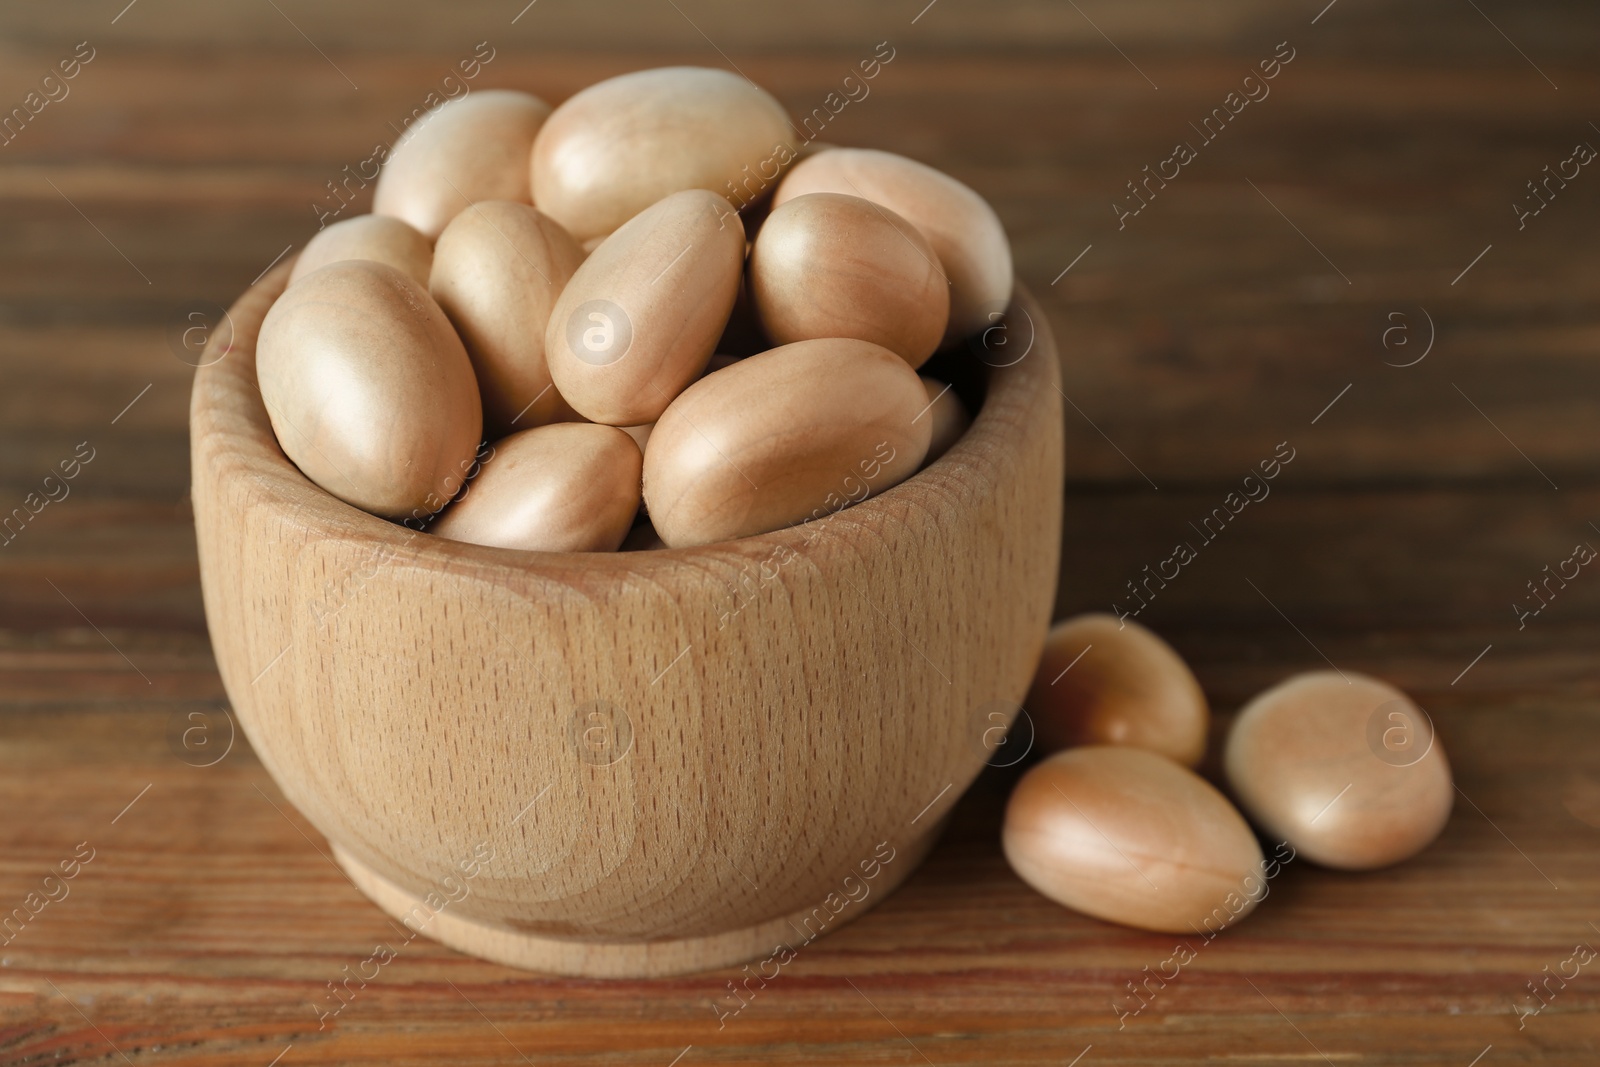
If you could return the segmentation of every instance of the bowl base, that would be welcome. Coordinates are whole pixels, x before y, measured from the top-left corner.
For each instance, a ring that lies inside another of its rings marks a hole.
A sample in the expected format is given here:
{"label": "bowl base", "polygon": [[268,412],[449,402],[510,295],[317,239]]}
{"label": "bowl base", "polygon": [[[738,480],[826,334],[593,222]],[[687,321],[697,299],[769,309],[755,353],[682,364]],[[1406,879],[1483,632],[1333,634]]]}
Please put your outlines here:
{"label": "bowl base", "polygon": [[[446,911],[433,912],[421,933],[462,953],[513,967],[571,977],[612,978],[656,978],[693,973],[774,957],[784,945],[797,952],[811,942],[802,923],[819,908],[828,913],[820,902],[814,907],[737,930],[686,939],[630,942],[600,942],[532,935],[474,921]],[[893,862],[883,866],[869,896],[851,902],[827,920],[828,933],[864,914],[895,890],[918,867],[939,837],[945,822],[941,820],[901,849]],[[357,888],[388,915],[400,919],[430,911],[421,899],[396,885],[330,841],[335,858]]]}

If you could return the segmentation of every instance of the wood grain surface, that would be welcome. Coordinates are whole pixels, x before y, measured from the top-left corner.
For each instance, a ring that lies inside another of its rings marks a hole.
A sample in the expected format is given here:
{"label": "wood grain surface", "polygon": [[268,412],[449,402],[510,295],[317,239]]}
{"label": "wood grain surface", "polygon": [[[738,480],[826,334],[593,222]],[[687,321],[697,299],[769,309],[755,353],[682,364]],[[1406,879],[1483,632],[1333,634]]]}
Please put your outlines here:
{"label": "wood grain surface", "polygon": [[[1600,973],[1572,966],[1575,944],[1600,945],[1599,580],[1585,571],[1521,626],[1513,605],[1580,541],[1600,542],[1594,439],[1600,383],[1600,173],[1587,166],[1520,229],[1512,204],[1581,140],[1600,146],[1592,9],[1572,4],[1225,4],[1214,17],[1128,18],[1109,4],[1002,6],[989,21],[954,2],[791,17],[781,33],[722,32],[700,6],[680,5],[717,44],[683,26],[651,39],[658,14],[576,52],[532,10],[468,8],[484,22],[428,39],[429,19],[384,18],[364,45],[355,20],[283,3],[299,32],[192,18],[195,8],[144,0],[111,23],[123,3],[10,13],[0,101],[7,109],[85,37],[98,54],[0,155],[0,511],[10,512],[85,441],[95,458],[0,551],[0,909],[20,908],[53,867],[93,848],[69,888],[0,947],[0,1060],[7,1063],[338,1064],[1212,1064],[1591,1064],[1600,1045]],[[556,99],[609,74],[659,62],[733,63],[804,115],[884,38],[898,49],[870,92],[829,121],[826,140],[902,150],[948,170],[990,197],[1014,239],[1020,275],[1041,295],[1063,353],[1068,492],[1058,615],[1109,604],[1283,440],[1298,457],[1140,616],[1191,660],[1224,727],[1233,708],[1292,671],[1336,664],[1400,684],[1432,715],[1457,775],[1457,809],[1439,842],[1408,865],[1356,876],[1291,864],[1250,919],[1209,945],[1135,1017],[1128,986],[1173,956],[1173,941],[1072,915],[1024,888],[999,856],[998,817],[1016,768],[988,771],[956,807],[948,833],[916,875],[862,920],[816,942],[721,1024],[740,971],[626,983],[545,978],[476,961],[417,938],[320,1031],[316,1005],[394,929],[333,864],[326,842],[286,803],[242,740],[205,768],[229,727],[201,610],[188,486],[186,415],[192,373],[167,338],[191,313],[226,302],[313,231],[326,183],[363,159],[485,37],[503,43],[477,84],[524,87]],[[1286,39],[1296,58],[1122,230],[1110,205]]]}

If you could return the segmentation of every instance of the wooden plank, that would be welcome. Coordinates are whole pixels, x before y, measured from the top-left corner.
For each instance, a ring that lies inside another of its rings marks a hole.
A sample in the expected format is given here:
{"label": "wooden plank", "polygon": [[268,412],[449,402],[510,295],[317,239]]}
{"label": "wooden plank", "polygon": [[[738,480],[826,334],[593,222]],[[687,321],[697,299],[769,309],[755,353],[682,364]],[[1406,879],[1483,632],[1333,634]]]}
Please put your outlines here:
{"label": "wooden plank", "polygon": [[[186,1],[125,7],[117,0],[96,24],[38,5],[0,11],[0,99],[17,99],[70,43],[95,35],[97,60],[0,158],[0,509],[16,506],[84,439],[97,458],[0,553],[0,910],[16,907],[83,840],[96,858],[0,952],[0,1060],[40,1062],[330,1063],[1032,1063],[1371,1062],[1492,1064],[1593,1062],[1599,996],[1585,974],[1517,1028],[1529,983],[1599,936],[1600,726],[1594,714],[1600,585],[1581,575],[1522,627],[1512,606],[1600,520],[1594,473],[1597,179],[1577,179],[1521,231],[1509,203],[1594,120],[1593,5],[1357,5],[1281,5],[1005,4],[883,7],[684,5],[734,60],[799,114],[819,103],[866,48],[888,36],[898,57],[826,133],[831,141],[885,146],[945,167],[994,201],[1066,354],[1068,501],[1058,613],[1109,609],[1282,440],[1298,450],[1264,500],[1247,505],[1139,615],[1191,660],[1217,712],[1213,752],[1235,707],[1292,671],[1337,666],[1381,675],[1412,692],[1437,723],[1463,793],[1442,840],[1411,864],[1357,876],[1292,864],[1251,919],[1215,941],[1135,1017],[1126,984],[1171,956],[1173,939],[1098,924],[1032,895],[1007,870],[994,833],[1014,770],[985,773],[924,868],[879,909],[807,950],[719,1028],[735,969],[661,982],[578,982],[508,971],[416,939],[320,1032],[329,987],[395,931],[325,857],[326,844],[283,800],[242,737],[216,766],[183,763],[170,738],[197,723],[226,723],[199,602],[187,492],[187,368],[163,335],[196,302],[227,302],[285,248],[309,237],[322,184],[365,155],[482,34],[504,43],[480,85],[524,85],[557,100],[602,76],[656,63],[723,60],[669,5],[618,21],[609,5],[537,5],[512,28],[514,9],[475,0],[449,9],[283,6],[362,87],[356,92],[271,9],[222,13]],[[1121,231],[1109,203],[1286,35],[1300,52],[1262,100]],[[1428,359],[1381,341],[1399,311],[1418,345],[1424,308],[1438,331]],[[1157,92],[1087,24],[1086,13],[1162,87]]]}
{"label": "wooden plank", "polygon": [[28,46],[69,45],[91,35],[124,47],[247,48],[301,56],[318,46],[342,63],[350,54],[377,50],[427,52],[488,37],[509,47],[600,53],[636,49],[713,51],[708,39],[742,62],[752,51],[826,50],[899,35],[932,49],[1007,51],[1068,48],[1092,54],[1115,54],[1111,43],[1145,60],[1177,52],[1241,50],[1262,32],[1306,32],[1313,21],[1332,47],[1346,54],[1371,54],[1375,46],[1394,55],[1465,54],[1523,63],[1493,28],[1497,25],[1543,63],[1555,55],[1583,61],[1597,25],[1594,9],[1580,0],[1548,1],[1523,11],[1507,5],[1488,7],[1493,24],[1463,4],[1426,0],[1397,8],[1387,5],[1331,4],[1324,0],[1286,6],[1258,0],[1227,0],[1202,6],[1154,0],[1063,5],[1043,0],[995,0],[978,6],[912,0],[866,5],[840,0],[817,0],[802,6],[771,0],[690,0],[672,5],[631,5],[622,0],[592,0],[584,5],[530,4],[525,0],[463,0],[446,8],[411,3],[398,10],[377,0],[355,0],[331,8],[294,0],[225,12],[198,0],[130,5],[128,0],[102,0],[89,12],[17,4],[0,16],[0,35]]}
{"label": "wooden plank", "polygon": [[[1074,487],[1067,503],[1057,612],[1136,610],[1141,602],[1126,586],[1133,581],[1147,605],[1134,617],[1161,630],[1279,626],[1295,640],[1274,605],[1303,627],[1310,617],[1321,634],[1346,635],[1407,626],[1424,636],[1430,627],[1470,628],[1509,641],[1524,633],[1532,643],[1550,626],[1600,622],[1600,582],[1586,574],[1539,594],[1549,605],[1524,621],[1511,606],[1540,607],[1526,583],[1543,580],[1581,542],[1600,544],[1589,517],[1600,512],[1597,493],[1525,487],[1475,493],[1396,488],[1310,491],[1292,481],[1299,475],[1292,463],[1272,485],[1273,494],[1244,508],[1219,530],[1215,513],[1233,487],[1089,492]],[[95,488],[91,464],[68,499],[48,506],[0,551],[10,625],[20,628],[83,626],[63,592],[99,626],[108,628],[202,630],[192,524],[179,481],[149,494],[132,485]],[[1198,557],[1164,585],[1155,578],[1180,542],[1194,546]],[[1208,543],[1192,525],[1210,519]],[[1300,641],[1309,661],[1317,655]]]}
{"label": "wooden plank", "polygon": [[[1525,182],[1588,130],[1580,101],[1600,87],[1593,72],[1572,72],[1566,96],[1509,69],[1456,89],[1455,67],[1328,62],[1309,43],[1267,98],[1121,231],[1110,204],[1144,165],[1157,163],[1238,77],[1237,62],[1173,62],[1159,95],[1123,82],[1116,59],[1074,62],[1029,55],[1001,62],[907,52],[882,72],[872,96],[842,113],[828,137],[903,150],[951,170],[993,199],[1017,244],[1019,274],[1042,293],[1063,349],[1071,480],[1116,485],[1220,482],[1250,468],[1267,445],[1314,427],[1327,441],[1300,473],[1320,484],[1535,479],[1562,485],[1593,480],[1586,430],[1600,412],[1593,349],[1600,280],[1565,265],[1600,224],[1600,192],[1577,183],[1521,233],[1508,206]],[[106,78],[100,98],[90,83],[6,149],[15,165],[0,176],[0,280],[0,357],[29,370],[0,406],[0,480],[20,488],[70,440],[48,424],[117,412],[144,384],[157,383],[131,425],[149,427],[160,409],[164,462],[181,449],[184,368],[163,336],[191,309],[227,302],[279,254],[310,236],[322,187],[412,107],[432,68],[424,59],[364,59],[374,76],[360,95],[315,81],[317,60],[258,59],[229,65],[230,94],[188,94],[188,76],[158,56],[108,54],[83,73]],[[524,84],[558,99],[599,75],[642,65],[651,58],[506,57],[491,66],[483,84]],[[836,81],[833,63],[763,56],[748,68],[799,113],[822,99]],[[54,371],[35,362],[44,350],[96,371],[49,406],[26,402]],[[112,134],[90,136],[66,105],[98,109]],[[127,165],[59,163],[64,152],[126,158]],[[1454,278],[1489,244],[1495,248],[1456,285]]]}
{"label": "wooden plank", "polygon": [[[414,940],[319,1033],[312,1002],[394,930],[325,857],[325,844],[283,800],[242,742],[215,767],[184,766],[164,742],[169,719],[194,707],[155,700],[137,711],[25,710],[12,703],[0,719],[4,806],[14,816],[0,876],[0,901],[19,900],[82,840],[96,851],[65,899],[50,904],[0,951],[0,1016],[14,1022],[0,1042],[16,1063],[60,1050],[85,1058],[162,1046],[165,1061],[202,1064],[270,1057],[292,1042],[296,1063],[393,1062],[451,1047],[454,1062],[517,1063],[507,1039],[541,1063],[666,1061],[692,1043],[696,1062],[917,1060],[906,1039],[935,1063],[1063,1063],[1093,1042],[1097,1061],[1175,1063],[1267,1052],[1288,1057],[1308,1055],[1307,1038],[1338,1062],[1351,1055],[1417,1064],[1441,1047],[1472,1055],[1492,1041],[1508,1062],[1535,1062],[1538,1050],[1518,1040],[1510,1006],[1527,980],[1585,938],[1600,877],[1597,852],[1600,731],[1583,700],[1531,686],[1540,715],[1514,718],[1482,695],[1435,701],[1440,689],[1423,688],[1465,795],[1441,841],[1412,863],[1389,871],[1350,876],[1291,865],[1252,919],[1220,937],[1140,1014],[1120,1020],[1113,1005],[1137,1005],[1123,985],[1170,955],[1174,938],[1111,927],[1060,909],[1027,890],[1007,871],[992,830],[1014,771],[990,771],[962,803],[954,824],[926,868],[867,919],[814,944],[720,1028],[712,1008],[738,970],[653,982],[570,982],[505,970]],[[1575,982],[1527,1026],[1546,1047],[1576,1049],[1594,1038],[1581,1016],[1600,1009],[1595,991]],[[51,987],[52,982],[87,1014],[103,1039]],[[1567,774],[1549,773],[1556,745]]]}

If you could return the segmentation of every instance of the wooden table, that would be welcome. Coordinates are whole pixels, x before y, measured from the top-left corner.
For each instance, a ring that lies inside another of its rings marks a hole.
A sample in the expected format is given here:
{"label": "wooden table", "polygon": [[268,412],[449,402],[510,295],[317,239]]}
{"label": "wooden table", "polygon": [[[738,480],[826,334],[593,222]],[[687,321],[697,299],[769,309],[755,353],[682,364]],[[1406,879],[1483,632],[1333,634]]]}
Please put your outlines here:
{"label": "wooden table", "polygon": [[[998,851],[998,819],[1015,770],[987,772],[922,870],[875,911],[812,946],[723,1026],[713,1009],[736,971],[649,982],[572,981],[514,972],[417,940],[324,1029],[313,1005],[392,928],[330,862],[327,844],[288,806],[240,736],[223,753],[230,721],[205,634],[188,501],[187,367],[169,341],[191,312],[226,301],[313,230],[324,183],[366,157],[459,54],[319,53],[304,47],[165,50],[103,41],[66,100],[48,106],[0,156],[0,512],[16,506],[85,441],[94,459],[0,551],[0,911],[24,906],[54,866],[79,856],[73,879],[0,946],[0,1062],[9,1063],[333,1064],[1138,1063],[1588,1064],[1600,1058],[1600,962],[1588,965],[1531,1018],[1528,984],[1566,966],[1576,944],[1600,945],[1600,723],[1595,713],[1600,577],[1584,572],[1521,626],[1513,605],[1579,542],[1600,544],[1596,433],[1600,402],[1600,169],[1586,167],[1520,230],[1510,205],[1580,140],[1600,147],[1600,77],[1591,50],[1524,58],[1464,7],[1438,31],[1467,47],[1367,49],[1342,18],[1384,39],[1373,14],[1351,9],[1262,12],[1224,46],[1121,55],[1095,37],[1069,52],[1004,48],[964,55],[895,16],[896,59],[828,128],[827,140],[897,149],[944,167],[988,195],[1014,237],[1020,275],[1044,296],[1064,352],[1069,481],[1059,613],[1102,609],[1281,441],[1296,460],[1141,616],[1190,658],[1218,712],[1218,733],[1244,699],[1291,672],[1334,664],[1401,684],[1432,714],[1458,776],[1458,807],[1438,844],[1396,870],[1345,875],[1292,864],[1251,919],[1217,940],[1134,1017],[1127,985],[1171,955],[1175,939],[1105,925],[1059,908],[1023,887]],[[527,87],[556,100],[609,73],[662,62],[722,63],[694,37],[677,53],[542,54],[503,47],[478,84]],[[1118,223],[1115,202],[1286,38],[1296,58],[1137,214]],[[799,114],[819,105],[862,49],[731,57]],[[0,99],[7,107],[72,47],[35,46],[6,57]],[[217,762],[176,740],[186,728],[207,730]]]}

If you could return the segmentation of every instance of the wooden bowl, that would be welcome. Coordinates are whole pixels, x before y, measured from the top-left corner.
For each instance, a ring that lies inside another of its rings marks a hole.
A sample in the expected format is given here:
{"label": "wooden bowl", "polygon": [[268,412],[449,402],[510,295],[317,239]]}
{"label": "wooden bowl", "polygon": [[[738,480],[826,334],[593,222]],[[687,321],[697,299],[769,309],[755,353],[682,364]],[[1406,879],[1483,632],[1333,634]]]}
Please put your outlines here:
{"label": "wooden bowl", "polygon": [[581,976],[654,976],[688,972],[797,950],[878,903],[916,867],[953,804],[984,765],[996,707],[1021,701],[1043,644],[1056,585],[1062,500],[1062,432],[1056,354],[1043,316],[1026,293],[1017,299],[1038,332],[1025,358],[987,373],[987,396],[971,430],[941,459],[903,484],[817,523],[701,548],[612,554],[529,553],[455,542],[386,522],[347,505],[310,483],[278,448],[257,388],[253,346],[264,315],[286,284],[288,263],[241,296],[196,378],[191,405],[193,495],[205,607],[219,669],[245,734],[282,791],[326,838],[355,885],[415,934],[509,965]]}

